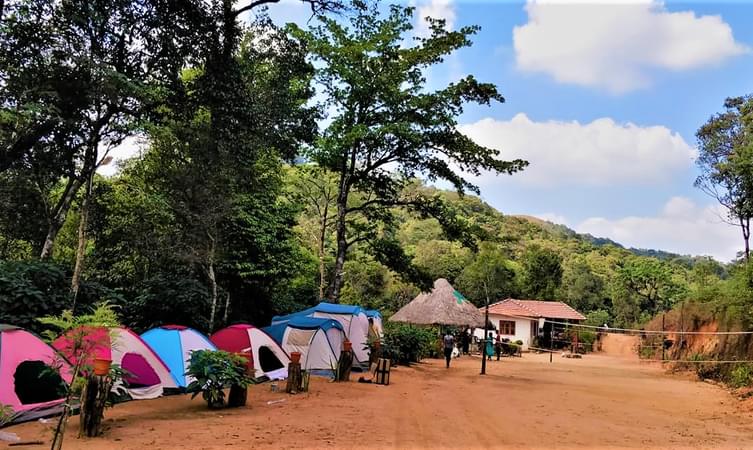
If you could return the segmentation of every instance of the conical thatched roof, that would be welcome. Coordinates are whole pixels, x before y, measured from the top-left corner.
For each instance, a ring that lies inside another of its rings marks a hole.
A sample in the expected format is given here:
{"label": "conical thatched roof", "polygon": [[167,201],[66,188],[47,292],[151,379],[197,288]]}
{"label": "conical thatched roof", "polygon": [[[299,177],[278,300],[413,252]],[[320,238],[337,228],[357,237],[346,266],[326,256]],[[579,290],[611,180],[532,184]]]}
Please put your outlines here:
{"label": "conical thatched roof", "polygon": [[453,288],[446,279],[440,278],[434,282],[434,287],[430,293],[422,293],[392,316],[389,321],[402,322],[421,325],[445,325],[460,326],[483,327],[484,323],[484,318],[474,305]]}

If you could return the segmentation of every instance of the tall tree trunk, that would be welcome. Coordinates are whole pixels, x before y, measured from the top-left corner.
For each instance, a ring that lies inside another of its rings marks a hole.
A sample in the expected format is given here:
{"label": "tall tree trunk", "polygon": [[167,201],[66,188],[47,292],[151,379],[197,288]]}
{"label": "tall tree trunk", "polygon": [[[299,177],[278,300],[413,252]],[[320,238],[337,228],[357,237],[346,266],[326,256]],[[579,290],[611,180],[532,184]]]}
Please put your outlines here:
{"label": "tall tree trunk", "polygon": [[320,282],[319,289],[319,299],[325,298],[325,291],[327,287],[325,259],[325,243],[327,226],[328,208],[329,204],[325,204],[323,215],[321,220],[318,247]]}
{"label": "tall tree trunk", "polygon": [[215,322],[218,298],[218,287],[214,267],[215,240],[211,234],[207,233],[210,243],[210,251],[208,259],[208,263],[207,272],[210,283],[211,295],[211,308],[209,324],[209,332],[213,331]]}
{"label": "tall tree trunk", "polygon": [[47,234],[42,249],[40,256],[42,260],[50,258],[52,255],[54,244],[58,234],[64,223],[73,201],[82,183],[81,179],[77,178],[70,178],[67,183],[63,194],[61,198],[57,203],[53,211],[51,211]]}
{"label": "tall tree trunk", "polygon": [[343,194],[342,191],[338,198],[338,211],[336,223],[336,229],[337,249],[333,281],[330,289],[329,298],[333,303],[339,303],[339,299],[340,291],[342,286],[343,272],[344,265],[348,248],[346,232],[346,221],[347,193]]}
{"label": "tall tree trunk", "polygon": [[75,310],[80,283],[81,275],[83,271],[86,246],[87,244],[87,236],[88,216],[90,200],[92,192],[93,176],[92,172],[88,178],[84,198],[81,205],[78,235],[78,242],[75,265],[71,283],[71,291],[73,298],[71,310],[75,313]]}
{"label": "tall tree trunk", "polygon": [[223,321],[223,325],[227,326],[228,324],[229,310],[231,299],[230,292],[226,292],[226,297],[224,309]]}
{"label": "tall tree trunk", "polygon": [[746,262],[748,262],[750,257],[750,248],[749,244],[750,236],[750,218],[744,218],[740,217],[739,220],[743,235],[744,243],[744,254]]}

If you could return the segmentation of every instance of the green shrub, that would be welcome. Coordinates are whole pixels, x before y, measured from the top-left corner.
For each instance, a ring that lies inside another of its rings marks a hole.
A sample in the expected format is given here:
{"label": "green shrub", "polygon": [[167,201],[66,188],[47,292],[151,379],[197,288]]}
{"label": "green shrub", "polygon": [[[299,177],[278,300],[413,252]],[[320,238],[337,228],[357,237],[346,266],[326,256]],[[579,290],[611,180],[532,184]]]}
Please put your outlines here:
{"label": "green shrub", "polygon": [[592,351],[593,347],[593,343],[596,341],[597,335],[595,332],[587,331],[576,331],[578,337],[579,347],[580,348],[576,350],[580,350],[584,352],[588,352]]}
{"label": "green shrub", "polygon": [[654,359],[655,355],[656,352],[654,348],[650,346],[640,346],[639,349],[639,358],[644,359]]}
{"label": "green shrub", "polygon": [[[39,333],[46,328],[36,318],[47,316],[59,315],[65,310],[71,308],[72,300],[70,293],[70,273],[57,263],[33,261],[0,261],[0,323],[9,323]],[[76,313],[87,310],[101,300],[115,301],[119,298],[115,292],[95,283],[82,282],[77,299]]]}
{"label": "green shrub", "polygon": [[419,327],[405,324],[393,323],[387,323],[385,329],[382,345],[383,356],[390,359],[395,362],[403,364],[408,364],[412,362],[417,362],[426,357],[436,356],[439,331],[432,327]]}
{"label": "green shrub", "polygon": [[753,380],[753,366],[748,363],[741,363],[732,369],[727,378],[727,383],[731,386],[735,388],[739,388],[749,386]]}
{"label": "green shrub", "polygon": [[187,392],[192,393],[192,399],[201,393],[210,408],[217,408],[225,406],[225,396],[224,389],[236,385],[245,388],[254,381],[247,375],[246,368],[248,362],[244,357],[223,351],[200,350],[191,352],[190,364],[186,374],[195,378],[187,387]]}
{"label": "green shrub", "polygon": [[720,364],[712,363],[705,363],[697,362],[706,359],[706,356],[700,353],[694,353],[687,359],[690,361],[694,361],[695,369],[698,378],[702,380],[706,379],[717,380],[722,380],[722,368]]}
{"label": "green shrub", "polygon": [[502,353],[505,355],[513,356],[518,354],[522,345],[522,341],[519,340],[514,342],[502,342]]}

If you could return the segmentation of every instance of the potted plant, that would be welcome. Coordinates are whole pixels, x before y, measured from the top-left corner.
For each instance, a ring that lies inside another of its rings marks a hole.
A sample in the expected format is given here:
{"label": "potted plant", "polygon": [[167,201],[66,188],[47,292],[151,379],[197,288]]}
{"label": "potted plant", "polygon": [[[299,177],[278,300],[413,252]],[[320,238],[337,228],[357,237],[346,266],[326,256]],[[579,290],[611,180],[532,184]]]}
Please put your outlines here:
{"label": "potted plant", "polygon": [[[68,309],[58,316],[49,316],[38,319],[42,324],[57,328],[58,332],[48,330],[44,334],[51,341],[60,336],[65,335],[69,343],[66,353],[70,360],[75,361],[70,370],[72,383],[67,388],[62,414],[59,418],[54,430],[52,446],[52,450],[62,449],[63,440],[68,421],[72,411],[73,396],[81,396],[87,383],[87,374],[95,373],[92,362],[97,348],[109,344],[102,341],[102,333],[97,332],[102,328],[108,328],[118,326],[118,318],[112,306],[105,302],[101,302],[89,313],[76,316]],[[87,413],[97,415],[94,422],[101,423],[103,408]],[[109,363],[105,375],[110,373]],[[60,371],[61,363],[55,369]],[[61,361],[66,357],[59,355]],[[82,424],[89,422],[82,420]],[[82,428],[79,434],[84,433]]]}
{"label": "potted plant", "polygon": [[101,376],[108,376],[110,373],[112,361],[113,360],[101,358],[95,358],[93,364],[93,371],[94,375]]}
{"label": "potted plant", "polygon": [[247,368],[249,361],[244,357],[224,351],[200,350],[191,352],[190,364],[186,375],[195,378],[187,387],[187,392],[192,393],[192,399],[201,394],[210,409],[222,408],[226,406],[224,389],[234,386],[245,388],[253,382]]}

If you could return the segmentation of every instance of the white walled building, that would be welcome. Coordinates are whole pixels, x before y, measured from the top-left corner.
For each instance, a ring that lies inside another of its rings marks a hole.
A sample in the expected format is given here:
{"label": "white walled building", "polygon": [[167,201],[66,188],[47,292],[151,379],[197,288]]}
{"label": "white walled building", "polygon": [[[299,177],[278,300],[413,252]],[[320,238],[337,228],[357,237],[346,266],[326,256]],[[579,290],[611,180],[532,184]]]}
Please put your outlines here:
{"label": "white walled building", "polygon": [[[587,318],[563,302],[550,301],[520,300],[509,298],[489,305],[489,320],[501,337],[514,341],[519,340],[523,342],[523,350],[526,351],[532,344],[535,337],[545,335],[548,340],[552,324],[546,321],[569,323],[579,323]],[[483,337],[483,329],[476,329],[474,333],[479,338]],[[480,311],[484,314],[485,308],[481,306]],[[496,339],[497,332],[491,331]]]}

